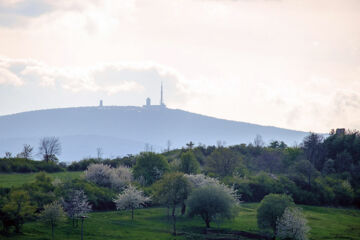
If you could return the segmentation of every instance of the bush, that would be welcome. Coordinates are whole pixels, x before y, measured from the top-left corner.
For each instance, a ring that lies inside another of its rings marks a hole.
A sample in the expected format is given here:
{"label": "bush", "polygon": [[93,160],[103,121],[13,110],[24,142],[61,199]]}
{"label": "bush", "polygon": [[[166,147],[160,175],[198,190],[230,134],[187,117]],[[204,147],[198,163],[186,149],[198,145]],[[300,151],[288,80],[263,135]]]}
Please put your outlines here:
{"label": "bush", "polygon": [[276,236],[276,223],[277,219],[281,217],[287,207],[291,207],[295,205],[294,204],[293,200],[290,196],[283,194],[270,194],[266,196],[265,196],[263,200],[261,201],[259,206],[257,210],[257,221],[259,228],[266,229],[272,229]]}

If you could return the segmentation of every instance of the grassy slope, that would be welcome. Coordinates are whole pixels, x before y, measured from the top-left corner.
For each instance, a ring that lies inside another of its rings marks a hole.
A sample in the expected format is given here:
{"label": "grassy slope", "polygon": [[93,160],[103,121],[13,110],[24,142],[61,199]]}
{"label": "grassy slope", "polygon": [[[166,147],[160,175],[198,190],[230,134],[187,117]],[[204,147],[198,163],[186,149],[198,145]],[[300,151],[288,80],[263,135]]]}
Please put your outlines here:
{"label": "grassy slope", "polygon": [[[169,234],[171,227],[166,220],[166,209],[162,208],[152,208],[146,209],[136,210],[135,219],[132,224],[128,213],[110,212],[98,212],[90,214],[90,218],[85,220],[85,232],[84,239],[100,240],[125,239],[133,240],[148,239],[158,240],[165,239],[203,239],[203,223],[199,218],[189,219],[182,217],[178,217],[178,232],[183,233],[182,235],[175,237]],[[303,206],[307,218],[312,229],[310,239],[360,239],[360,210],[355,210],[340,209],[308,206]],[[233,221],[225,221],[221,223],[220,228],[227,230],[234,230],[260,233],[256,225],[256,204],[242,204],[241,210],[238,217]],[[24,234],[4,239],[16,239],[20,240],[31,239],[50,239],[50,233],[49,228],[37,222],[24,224]],[[80,228],[72,228],[70,223],[64,223],[55,229],[55,239],[80,239]],[[216,238],[215,234],[208,234],[207,238]],[[216,223],[211,226],[216,229]]]}
{"label": "grassy slope", "polygon": [[[36,173],[11,173],[9,174],[0,174],[0,186],[2,187],[21,186],[22,184],[30,182],[35,180]],[[65,179],[71,179],[78,178],[81,174],[83,172],[59,172],[57,173],[50,173],[49,175],[54,179],[58,178],[62,180]]]}

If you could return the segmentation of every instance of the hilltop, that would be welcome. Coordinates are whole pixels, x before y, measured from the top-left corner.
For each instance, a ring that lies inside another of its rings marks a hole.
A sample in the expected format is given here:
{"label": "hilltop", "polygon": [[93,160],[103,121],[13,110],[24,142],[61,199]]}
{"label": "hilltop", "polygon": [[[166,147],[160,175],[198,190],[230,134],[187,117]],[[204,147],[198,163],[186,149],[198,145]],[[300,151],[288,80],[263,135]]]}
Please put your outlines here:
{"label": "hilltop", "polygon": [[215,145],[218,140],[225,141],[229,145],[252,142],[257,134],[260,134],[265,142],[272,140],[280,140],[290,145],[301,142],[306,132],[297,131],[268,126],[264,126],[242,122],[219,119],[177,109],[162,107],[107,106],[99,107],[84,107],[41,110],[19,113],[10,115],[0,116],[0,152],[10,151],[14,154],[18,153],[25,143],[37,147],[41,137],[48,136],[56,136],[60,138],[62,145],[62,154],[59,158],[63,161],[69,161],[78,160],[84,157],[96,155],[96,148],[101,147],[106,157],[136,153],[144,150],[146,144],[159,151],[166,148],[168,139],[172,144],[172,148],[183,146],[190,141],[207,145]]}

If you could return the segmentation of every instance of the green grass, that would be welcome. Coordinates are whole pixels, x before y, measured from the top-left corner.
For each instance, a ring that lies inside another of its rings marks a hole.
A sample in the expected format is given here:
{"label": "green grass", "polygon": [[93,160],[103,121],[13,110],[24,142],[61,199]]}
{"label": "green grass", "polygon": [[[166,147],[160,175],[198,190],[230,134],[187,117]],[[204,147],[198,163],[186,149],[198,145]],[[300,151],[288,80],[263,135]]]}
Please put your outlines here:
{"label": "green grass", "polygon": [[[35,180],[35,177],[37,173],[10,173],[8,174],[0,174],[0,187],[16,187]],[[48,173],[53,179],[58,178],[61,180],[79,178],[82,173],[83,172],[59,172],[55,173]]]}
{"label": "green grass", "polygon": [[[179,217],[177,222],[179,236],[174,237],[170,234],[171,230],[171,225],[167,222],[166,209],[162,208],[151,208],[147,209],[136,210],[134,223],[131,223],[130,214],[126,212],[122,213],[112,211],[110,212],[99,212],[91,213],[88,219],[85,220],[84,229],[84,239],[99,240],[125,239],[132,240],[137,240],[187,239],[215,239],[221,237],[214,233],[204,236],[204,224],[199,218],[189,219],[185,217]],[[311,228],[310,239],[360,239],[360,210],[355,210],[308,206],[302,206]],[[256,224],[256,210],[257,204],[250,203],[248,204],[242,204],[239,215],[233,221],[223,221],[219,227],[225,231],[243,231],[261,234]],[[5,239],[27,240],[44,239],[51,239],[50,229],[39,222],[31,222],[25,224],[21,235],[14,235]],[[69,222],[66,222],[55,228],[55,239],[80,239],[80,227],[74,229]],[[212,223],[212,228],[218,228],[216,224]],[[237,239],[248,239],[238,235]],[[224,238],[225,235],[220,235]]]}

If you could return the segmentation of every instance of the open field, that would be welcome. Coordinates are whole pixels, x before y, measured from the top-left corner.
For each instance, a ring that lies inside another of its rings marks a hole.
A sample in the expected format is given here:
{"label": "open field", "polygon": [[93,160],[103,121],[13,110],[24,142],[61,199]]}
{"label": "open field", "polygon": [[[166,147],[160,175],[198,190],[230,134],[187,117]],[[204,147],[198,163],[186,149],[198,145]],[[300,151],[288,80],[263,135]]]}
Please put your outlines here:
{"label": "open field", "polygon": [[[89,218],[85,220],[84,229],[84,239],[100,240],[123,239],[135,240],[138,239],[154,239],[154,240],[167,239],[250,239],[245,237],[228,234],[231,231],[244,231],[253,233],[262,234],[257,227],[256,222],[256,210],[257,204],[253,203],[242,204],[238,217],[233,221],[225,221],[220,224],[220,229],[224,230],[221,235],[214,233],[204,235],[204,225],[200,218],[189,219],[185,217],[178,217],[178,231],[179,235],[175,237],[170,234],[171,226],[167,221],[166,212],[166,208],[153,208],[136,210],[134,222],[132,224],[129,213],[109,212],[99,212],[91,213]],[[302,206],[311,228],[311,234],[310,239],[360,239],[360,210],[355,210],[308,206]],[[23,234],[10,237],[3,239],[15,239],[19,240],[32,239],[50,239],[51,235],[50,228],[45,226],[38,222],[32,222],[24,225]],[[55,239],[80,239],[80,226],[74,229],[68,221],[55,229]],[[218,226],[213,222],[212,226],[215,230]]]}
{"label": "open field", "polygon": [[[22,184],[30,182],[35,180],[35,177],[37,173],[16,173],[2,174],[1,172],[0,177],[0,187],[4,187],[21,186]],[[48,173],[46,174],[50,175],[53,179],[58,178],[61,180],[79,178],[82,173],[81,171],[77,172],[71,172],[66,172]]]}

